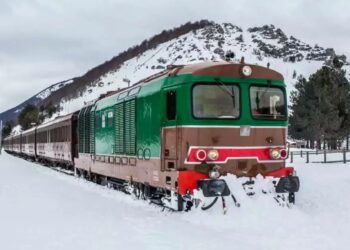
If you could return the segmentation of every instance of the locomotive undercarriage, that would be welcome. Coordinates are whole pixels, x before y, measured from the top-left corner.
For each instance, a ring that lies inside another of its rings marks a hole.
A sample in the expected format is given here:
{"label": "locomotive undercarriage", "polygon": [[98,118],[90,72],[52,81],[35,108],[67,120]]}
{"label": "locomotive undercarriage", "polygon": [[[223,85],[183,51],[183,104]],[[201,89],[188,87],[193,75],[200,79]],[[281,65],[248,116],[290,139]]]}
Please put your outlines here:
{"label": "locomotive undercarriage", "polygon": [[[225,183],[226,187],[222,188],[223,192],[219,192],[215,195],[208,194],[208,188],[200,189],[195,190],[192,196],[188,195],[188,200],[190,200],[192,206],[197,209],[208,210],[221,201],[221,206],[225,215],[229,206],[240,207],[241,203],[235,194],[240,193],[240,197],[242,198],[242,192],[251,199],[257,199],[262,196],[276,202],[279,206],[291,208],[295,203],[295,192],[297,192],[299,188],[299,179],[295,176],[284,177],[278,178],[257,176],[257,178],[240,177],[235,179],[235,184],[233,188],[228,187],[233,185],[227,185],[224,179],[218,179]],[[285,179],[291,179],[290,182],[286,183]]]}
{"label": "locomotive undercarriage", "polygon": [[[256,199],[262,195],[282,207],[292,207],[295,202],[294,192],[297,192],[299,188],[299,181],[296,176],[284,177],[279,178],[271,177],[264,177],[260,176],[256,178],[240,177],[235,179],[234,184],[229,179],[228,186],[224,177],[216,180],[211,179],[201,180],[202,185],[199,183],[200,188],[194,190],[192,195],[190,192],[183,195],[166,189],[151,186],[147,183],[141,183],[103,176],[80,169],[75,169],[75,176],[81,177],[100,185],[106,186],[132,196],[136,199],[143,200],[172,211],[188,211],[196,209],[208,210],[221,203],[224,215],[230,206],[241,207],[241,202],[236,195],[236,191],[243,192],[248,197],[252,199]],[[218,186],[214,187],[204,187],[204,182],[221,182],[225,187],[221,190],[217,190]],[[285,178],[293,178],[292,182],[286,185],[288,190],[284,189],[281,184]],[[234,187],[232,189],[232,183]]]}

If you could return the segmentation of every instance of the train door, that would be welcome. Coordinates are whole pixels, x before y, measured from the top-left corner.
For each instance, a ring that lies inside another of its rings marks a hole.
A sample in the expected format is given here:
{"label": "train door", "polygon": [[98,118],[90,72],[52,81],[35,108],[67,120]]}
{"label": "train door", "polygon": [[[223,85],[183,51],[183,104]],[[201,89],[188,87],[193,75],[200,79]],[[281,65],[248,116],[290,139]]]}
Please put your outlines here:
{"label": "train door", "polygon": [[177,148],[178,142],[177,116],[177,95],[175,90],[170,90],[165,92],[165,121],[163,122],[162,137],[162,170],[168,170],[175,169],[178,156]]}

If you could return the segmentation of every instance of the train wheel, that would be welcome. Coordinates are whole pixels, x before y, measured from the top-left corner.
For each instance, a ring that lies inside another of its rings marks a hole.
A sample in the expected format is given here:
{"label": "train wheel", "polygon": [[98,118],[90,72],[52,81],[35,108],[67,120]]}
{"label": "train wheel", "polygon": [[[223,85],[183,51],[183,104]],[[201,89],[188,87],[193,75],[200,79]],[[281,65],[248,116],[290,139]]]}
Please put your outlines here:
{"label": "train wheel", "polygon": [[79,169],[80,168],[75,168],[75,176],[79,178],[84,177],[84,173],[83,170]]}
{"label": "train wheel", "polygon": [[183,211],[184,207],[184,200],[180,194],[177,194],[177,211]]}
{"label": "train wheel", "polygon": [[145,195],[144,190],[145,189],[144,184],[140,183],[139,185],[140,195],[140,199],[145,200],[147,199]]}
{"label": "train wheel", "polygon": [[101,176],[100,179],[100,185],[104,186],[108,186],[108,178],[105,176]]}
{"label": "train wheel", "polygon": [[178,192],[164,190],[164,194],[162,198],[161,197],[162,205],[167,208],[168,208],[173,211],[183,211],[184,209],[184,205],[185,201],[181,195],[177,193]]}
{"label": "train wheel", "polygon": [[139,183],[135,183],[131,185],[131,194],[134,198],[138,199],[138,200],[142,198],[142,191],[141,187],[142,188],[140,184]]}
{"label": "train wheel", "polygon": [[100,177],[99,175],[95,174],[91,174],[91,178],[90,176],[92,182],[94,182],[96,184],[101,184]]}

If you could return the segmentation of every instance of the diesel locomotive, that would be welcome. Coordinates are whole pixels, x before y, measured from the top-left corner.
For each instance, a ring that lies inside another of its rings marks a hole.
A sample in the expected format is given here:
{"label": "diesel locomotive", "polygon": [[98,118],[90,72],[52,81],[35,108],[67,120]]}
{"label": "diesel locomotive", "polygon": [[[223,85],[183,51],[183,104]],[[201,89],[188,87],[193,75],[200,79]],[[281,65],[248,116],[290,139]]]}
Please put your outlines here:
{"label": "diesel locomotive", "polygon": [[[203,203],[202,208],[207,209],[220,197],[231,196],[236,201],[223,177],[229,174],[248,179],[244,185],[254,185],[254,178],[259,175],[272,182],[274,195],[282,198],[290,204],[295,202],[295,194],[299,189],[299,180],[292,167],[286,167],[287,109],[287,100],[283,76],[274,70],[259,66],[242,63],[220,62],[212,62],[168,67],[166,70],[139,81],[130,87],[106,94],[77,112],[23,132],[19,136],[5,138],[4,145],[6,151],[35,160],[71,169],[75,174],[134,195],[177,210],[189,210],[195,204]],[[209,198],[215,201],[206,205],[203,200]]]}

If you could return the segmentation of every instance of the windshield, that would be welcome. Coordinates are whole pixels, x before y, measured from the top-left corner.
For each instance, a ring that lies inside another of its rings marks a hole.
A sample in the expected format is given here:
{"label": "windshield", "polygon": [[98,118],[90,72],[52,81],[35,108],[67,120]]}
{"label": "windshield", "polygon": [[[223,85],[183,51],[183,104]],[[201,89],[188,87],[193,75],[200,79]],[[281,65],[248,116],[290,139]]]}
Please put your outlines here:
{"label": "windshield", "polygon": [[234,119],[239,117],[239,89],[236,85],[228,84],[196,84],[193,89],[193,114],[195,118],[203,118],[230,119]]}
{"label": "windshield", "polygon": [[286,120],[286,107],[284,94],[282,89],[274,87],[260,87],[252,86],[250,89],[250,96],[251,112],[253,117],[258,119],[279,120]]}

